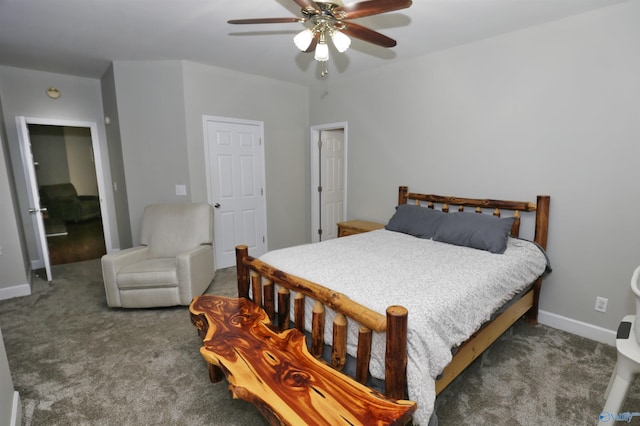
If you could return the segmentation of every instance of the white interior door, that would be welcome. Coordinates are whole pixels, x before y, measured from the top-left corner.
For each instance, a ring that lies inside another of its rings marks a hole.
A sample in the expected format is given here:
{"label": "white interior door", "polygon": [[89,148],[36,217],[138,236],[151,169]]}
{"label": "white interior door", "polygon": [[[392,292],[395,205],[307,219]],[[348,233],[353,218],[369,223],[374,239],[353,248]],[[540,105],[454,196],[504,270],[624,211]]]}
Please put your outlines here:
{"label": "white interior door", "polygon": [[257,257],[266,252],[266,212],[263,130],[263,123],[243,120],[204,116],[204,129],[209,201],[214,207],[214,238],[216,263],[217,269],[235,265],[235,246],[239,244],[247,245],[251,256]]}
{"label": "white interior door", "polygon": [[17,125],[20,142],[22,161],[25,167],[25,176],[27,181],[29,196],[29,212],[31,216],[36,234],[46,273],[47,281],[52,281],[52,275],[46,235],[43,218],[43,210],[41,210],[38,186],[35,170],[29,134],[25,117],[16,117]]}
{"label": "white interior door", "polygon": [[346,214],[346,152],[346,123],[339,123],[329,125],[312,127],[311,141],[312,201],[312,242],[337,238],[337,223],[345,220]]}

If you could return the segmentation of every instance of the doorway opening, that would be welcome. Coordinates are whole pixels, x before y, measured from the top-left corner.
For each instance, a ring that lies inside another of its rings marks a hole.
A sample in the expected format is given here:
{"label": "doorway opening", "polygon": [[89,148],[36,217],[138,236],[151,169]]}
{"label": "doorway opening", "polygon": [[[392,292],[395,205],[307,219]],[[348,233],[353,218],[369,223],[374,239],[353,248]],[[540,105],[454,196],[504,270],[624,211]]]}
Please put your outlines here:
{"label": "doorway opening", "polygon": [[[99,253],[112,251],[109,224],[108,210],[104,201],[106,197],[106,182],[100,156],[100,147],[96,123],[18,116],[16,120],[21,151],[22,165],[25,175],[31,220],[39,259],[31,259],[33,269],[45,268],[47,281],[52,281],[51,260],[49,253],[49,239],[66,237],[69,242],[68,246],[74,248],[76,255],[67,255],[58,262],[65,263],[86,260],[87,255],[96,258],[98,254],[81,240],[74,240],[74,235],[69,236],[69,226],[73,227],[73,234],[77,233],[76,224],[88,224],[88,220],[93,220],[92,239],[97,242]],[[33,154],[32,137],[37,140],[50,141],[39,146],[38,158]],[[76,201],[75,207],[54,201],[65,197]],[[79,191],[86,191],[89,187],[91,195],[84,195]],[[48,222],[49,230],[45,229],[45,218]],[[38,179],[47,181],[47,187]],[[85,236],[90,233],[83,229]],[[56,167],[65,163],[66,167]],[[97,194],[93,194],[97,186]]]}
{"label": "doorway opening", "polygon": [[100,258],[106,253],[106,249],[100,205],[96,171],[90,129],[85,127],[78,127],[28,124],[41,207],[46,210],[43,218],[51,266]]}
{"label": "doorway opening", "polygon": [[345,220],[347,209],[347,150],[348,142],[346,121],[322,125],[312,126],[310,131],[311,157],[311,242],[317,242],[337,238],[337,223]]}

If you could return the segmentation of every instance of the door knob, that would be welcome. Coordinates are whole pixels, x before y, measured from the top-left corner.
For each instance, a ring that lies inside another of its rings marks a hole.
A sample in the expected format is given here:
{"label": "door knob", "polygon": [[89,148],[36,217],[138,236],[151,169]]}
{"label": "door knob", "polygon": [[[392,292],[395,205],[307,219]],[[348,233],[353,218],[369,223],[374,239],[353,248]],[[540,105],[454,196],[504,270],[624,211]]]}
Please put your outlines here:
{"label": "door knob", "polygon": [[221,205],[219,203],[215,203],[214,206],[215,208],[219,208]]}

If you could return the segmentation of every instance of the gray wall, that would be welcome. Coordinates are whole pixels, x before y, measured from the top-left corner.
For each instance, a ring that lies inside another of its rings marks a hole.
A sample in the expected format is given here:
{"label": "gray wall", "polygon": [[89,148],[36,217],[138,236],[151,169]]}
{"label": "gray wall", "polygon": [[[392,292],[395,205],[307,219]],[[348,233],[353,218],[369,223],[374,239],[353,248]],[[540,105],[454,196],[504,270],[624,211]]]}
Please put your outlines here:
{"label": "gray wall", "polygon": [[79,195],[91,195],[95,196],[99,195],[98,185],[95,166],[95,162],[90,131],[90,128],[70,127],[64,127],[65,146],[66,156],[68,163],[69,177],[70,181],[76,189]]}
{"label": "gray wall", "polygon": [[[21,225],[18,214],[18,208],[14,182],[10,171],[9,152],[2,110],[2,103],[0,102],[0,235],[0,299],[29,294],[30,290],[29,274],[31,270]],[[0,87],[0,101],[1,99],[1,85]]]}
{"label": "gray wall", "polygon": [[[1,329],[0,331],[0,425],[5,426],[14,425],[20,425],[22,416],[19,397],[14,389],[3,339]],[[13,407],[14,397],[18,397],[18,407],[14,413]]]}
{"label": "gray wall", "polygon": [[105,125],[108,143],[108,149],[110,161],[114,203],[114,207],[116,214],[116,219],[118,226],[117,232],[119,236],[121,249],[132,247],[133,243],[132,241],[130,220],[122,148],[119,119],[116,96],[115,79],[112,66],[111,65],[101,78],[101,91],[105,116]]}
{"label": "gray wall", "polygon": [[55,126],[28,125],[33,157],[38,164],[35,168],[37,179],[39,185],[47,185],[65,183],[71,182],[69,174],[69,169],[65,143],[64,127]]}
{"label": "gray wall", "polygon": [[[465,196],[534,200],[536,194],[551,194],[550,232],[548,252],[555,270],[543,285],[540,308],[546,312],[549,324],[557,320],[579,328],[586,323],[613,331],[624,314],[634,312],[629,282],[635,266],[640,265],[640,223],[637,212],[640,208],[640,169],[637,165],[640,154],[640,2],[631,2],[478,42],[360,74],[348,81],[332,81],[311,91],[311,125],[345,120],[349,123],[349,166],[348,217],[386,222],[392,214],[398,185],[405,184],[417,191]],[[610,299],[606,314],[593,311],[596,295]]]}
{"label": "gray wall", "polygon": [[115,61],[113,67],[119,125],[127,189],[128,204],[133,245],[139,244],[140,238],[140,228],[144,207],[151,203],[185,201],[185,197],[176,195],[175,184],[188,184],[189,178],[187,152],[185,148],[185,136],[184,97],[182,83],[182,69],[180,61]]}
{"label": "gray wall", "polygon": [[[27,277],[29,271],[27,253],[22,244],[23,237],[20,233],[20,228],[17,222],[17,210],[15,206],[13,184],[8,169],[8,160],[5,154],[8,150],[6,143],[6,134],[2,112],[2,106],[0,101],[0,216],[2,224],[0,228],[0,299],[13,297],[28,294],[29,288]],[[20,424],[22,415],[19,403],[19,395],[15,392],[1,330],[0,331],[0,425]],[[13,408],[14,398],[18,398],[18,406],[14,412]]]}
{"label": "gray wall", "polygon": [[308,89],[302,86],[251,75],[185,62],[184,67],[184,84],[189,170],[192,196],[194,200],[207,201],[207,192],[204,153],[203,115],[260,121],[264,122],[266,177],[268,249],[274,249],[307,242],[310,228],[309,162],[308,137]]}
{"label": "gray wall", "polygon": [[[119,125],[127,186],[129,211],[133,243],[139,242],[140,228],[144,206],[154,202],[207,201],[207,193],[204,151],[203,116],[210,115],[260,121],[264,121],[265,133],[266,181],[269,248],[276,248],[307,241],[309,212],[308,191],[308,153],[306,140],[308,131],[307,92],[306,87],[183,61],[115,61],[113,67]],[[187,186],[187,196],[177,196],[174,187],[179,184]]]}

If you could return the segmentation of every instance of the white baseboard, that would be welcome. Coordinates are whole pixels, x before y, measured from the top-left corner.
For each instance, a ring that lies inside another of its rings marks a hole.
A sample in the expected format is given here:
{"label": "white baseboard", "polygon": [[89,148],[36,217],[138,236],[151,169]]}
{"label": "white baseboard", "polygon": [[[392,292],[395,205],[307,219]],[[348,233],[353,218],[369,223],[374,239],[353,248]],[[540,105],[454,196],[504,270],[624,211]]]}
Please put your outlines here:
{"label": "white baseboard", "polygon": [[22,410],[20,398],[18,391],[14,391],[14,394],[12,408],[12,412],[10,424],[12,426],[22,426]]}
{"label": "white baseboard", "polygon": [[545,325],[602,343],[607,344],[611,346],[615,346],[616,336],[616,330],[610,330],[590,324],[579,321],[541,310],[538,312],[538,322]]}
{"label": "white baseboard", "polygon": [[31,287],[29,283],[21,284],[15,285],[10,287],[0,288],[0,300],[8,299],[12,298],[17,297],[27,296],[31,294]]}

